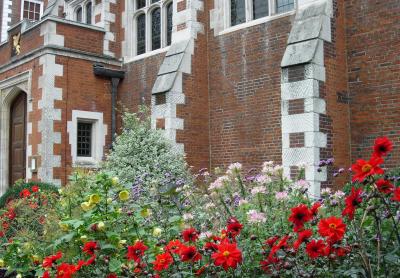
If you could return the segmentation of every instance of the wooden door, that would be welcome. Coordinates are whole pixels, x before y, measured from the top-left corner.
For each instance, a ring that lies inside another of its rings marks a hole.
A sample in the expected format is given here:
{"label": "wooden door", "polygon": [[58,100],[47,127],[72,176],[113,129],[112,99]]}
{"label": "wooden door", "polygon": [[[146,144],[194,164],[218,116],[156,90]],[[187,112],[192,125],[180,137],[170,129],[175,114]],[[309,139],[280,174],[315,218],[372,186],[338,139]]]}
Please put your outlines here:
{"label": "wooden door", "polygon": [[26,155],[26,94],[22,93],[13,101],[11,106],[10,113],[10,141],[9,164],[9,181],[11,186],[19,179],[25,179]]}

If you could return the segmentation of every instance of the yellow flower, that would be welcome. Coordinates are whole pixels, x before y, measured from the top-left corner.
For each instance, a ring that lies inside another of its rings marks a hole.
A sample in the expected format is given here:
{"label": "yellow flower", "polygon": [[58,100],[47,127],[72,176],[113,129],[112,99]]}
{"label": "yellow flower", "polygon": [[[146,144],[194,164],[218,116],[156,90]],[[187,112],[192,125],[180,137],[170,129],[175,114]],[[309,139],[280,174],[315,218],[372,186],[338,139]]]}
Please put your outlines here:
{"label": "yellow flower", "polygon": [[82,235],[80,238],[83,243],[85,243],[89,240],[88,239],[86,235]]}
{"label": "yellow flower", "polygon": [[111,199],[113,198],[107,198],[107,204],[111,204],[113,200]]}
{"label": "yellow flower", "polygon": [[68,224],[61,222],[59,222],[59,226],[62,230],[63,231],[68,231],[69,229],[69,228]]}
{"label": "yellow flower", "polygon": [[121,248],[122,248],[126,245],[127,241],[128,240],[120,240],[118,244],[118,247]]}
{"label": "yellow flower", "polygon": [[85,202],[81,203],[81,208],[85,211],[87,211],[93,208],[93,205],[88,202]]}
{"label": "yellow flower", "polygon": [[130,195],[128,191],[126,190],[124,190],[119,193],[119,197],[121,201],[126,201],[128,200]]}
{"label": "yellow flower", "polygon": [[97,226],[98,230],[103,231],[105,228],[105,223],[101,221],[97,224]]}
{"label": "yellow flower", "polygon": [[22,273],[21,275],[20,273],[16,275],[16,278],[22,278]]}
{"label": "yellow flower", "polygon": [[153,229],[153,236],[155,237],[159,237],[161,235],[162,231],[162,229],[157,227]]}
{"label": "yellow flower", "polygon": [[119,184],[119,178],[117,177],[113,177],[112,180],[112,185],[115,186]]}
{"label": "yellow flower", "polygon": [[4,267],[5,265],[5,263],[3,259],[0,259],[0,267]]}
{"label": "yellow flower", "polygon": [[38,262],[41,261],[40,257],[37,255],[32,255],[32,259],[34,262]]}
{"label": "yellow flower", "polygon": [[91,195],[90,195],[89,199],[89,203],[92,204],[98,204],[100,202],[101,198],[98,194],[93,194]]}
{"label": "yellow flower", "polygon": [[146,208],[144,209],[140,212],[142,217],[149,217],[152,213],[151,209]]}

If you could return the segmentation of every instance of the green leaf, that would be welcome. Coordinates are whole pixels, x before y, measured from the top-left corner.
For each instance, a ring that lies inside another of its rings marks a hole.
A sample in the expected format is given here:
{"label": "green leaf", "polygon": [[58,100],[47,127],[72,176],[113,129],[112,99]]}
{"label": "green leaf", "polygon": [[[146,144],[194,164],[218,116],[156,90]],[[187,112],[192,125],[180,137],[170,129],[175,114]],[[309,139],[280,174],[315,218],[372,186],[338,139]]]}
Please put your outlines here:
{"label": "green leaf", "polygon": [[110,260],[109,267],[110,272],[118,272],[120,270],[121,266],[121,261],[115,258],[113,258]]}

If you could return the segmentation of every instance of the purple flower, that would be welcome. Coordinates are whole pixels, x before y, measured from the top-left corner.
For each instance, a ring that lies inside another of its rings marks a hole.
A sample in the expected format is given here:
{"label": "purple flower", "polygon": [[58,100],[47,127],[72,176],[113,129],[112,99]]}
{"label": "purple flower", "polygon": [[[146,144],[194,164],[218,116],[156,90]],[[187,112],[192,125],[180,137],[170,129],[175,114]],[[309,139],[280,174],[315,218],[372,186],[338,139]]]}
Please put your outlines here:
{"label": "purple flower", "polygon": [[334,158],[330,158],[326,160],[326,164],[329,165],[333,165],[334,162]]}
{"label": "purple flower", "polygon": [[344,168],[340,168],[338,171],[340,173],[342,173],[346,170]]}
{"label": "purple flower", "polygon": [[336,177],[340,174],[338,172],[334,172],[333,175],[333,177]]}
{"label": "purple flower", "polygon": [[319,163],[319,167],[322,167],[327,165],[327,162],[323,160],[322,159]]}

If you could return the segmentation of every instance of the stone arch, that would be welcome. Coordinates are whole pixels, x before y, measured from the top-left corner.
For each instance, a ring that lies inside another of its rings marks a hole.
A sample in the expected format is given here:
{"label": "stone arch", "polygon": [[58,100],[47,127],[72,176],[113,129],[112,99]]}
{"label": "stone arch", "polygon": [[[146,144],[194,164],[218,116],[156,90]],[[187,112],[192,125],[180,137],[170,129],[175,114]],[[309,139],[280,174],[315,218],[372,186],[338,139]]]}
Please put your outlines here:
{"label": "stone arch", "polygon": [[26,180],[30,178],[30,173],[28,165],[29,149],[28,143],[29,125],[29,112],[32,110],[30,102],[31,98],[30,89],[30,72],[26,72],[7,79],[0,82],[0,194],[3,194],[7,189],[9,185],[9,160],[10,128],[10,118],[11,106],[13,102],[21,93],[25,93],[27,102],[26,104],[27,110],[26,129],[26,147],[25,145],[26,153],[25,165],[26,171],[25,176]]}

